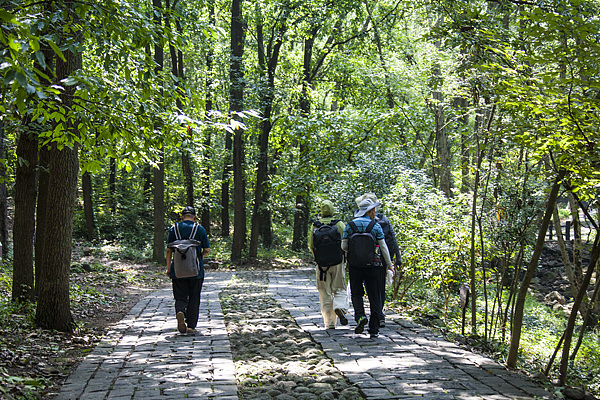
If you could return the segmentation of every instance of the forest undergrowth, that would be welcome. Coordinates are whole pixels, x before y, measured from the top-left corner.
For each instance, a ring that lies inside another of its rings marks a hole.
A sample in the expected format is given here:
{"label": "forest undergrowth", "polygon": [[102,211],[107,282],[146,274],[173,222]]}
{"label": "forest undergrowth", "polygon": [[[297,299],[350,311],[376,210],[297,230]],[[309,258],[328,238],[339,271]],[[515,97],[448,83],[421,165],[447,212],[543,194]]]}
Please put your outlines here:
{"label": "forest undergrowth", "polygon": [[[568,314],[554,308],[543,301],[544,296],[531,288],[525,306],[524,326],[520,343],[519,358],[517,364],[517,369],[543,384],[560,396],[565,388],[577,389],[578,393],[587,393],[586,400],[600,397],[600,327],[587,328],[581,346],[574,361],[570,363],[567,383],[565,387],[560,386],[558,380],[561,348],[547,375],[543,372],[548,368],[548,363],[567,325]],[[510,326],[504,332],[497,326],[486,334],[484,326],[484,301],[480,298],[478,304],[478,323],[477,332],[472,332],[470,324],[470,310],[466,313],[464,326],[458,290],[449,303],[449,309],[445,309],[443,297],[426,285],[417,282],[412,288],[406,299],[397,302],[389,301],[387,307],[406,318],[441,333],[447,339],[471,351],[489,356],[499,363],[505,365],[510,343]],[[580,330],[576,329],[575,338],[579,336]],[[578,318],[578,325],[581,326],[581,318]],[[571,345],[571,355],[575,344]]]}

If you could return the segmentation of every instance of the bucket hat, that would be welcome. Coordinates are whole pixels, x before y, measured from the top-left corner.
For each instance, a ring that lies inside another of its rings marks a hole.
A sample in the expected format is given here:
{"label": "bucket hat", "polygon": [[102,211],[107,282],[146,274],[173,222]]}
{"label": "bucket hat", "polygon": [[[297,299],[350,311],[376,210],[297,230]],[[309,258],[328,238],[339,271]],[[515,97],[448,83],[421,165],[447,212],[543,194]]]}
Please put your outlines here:
{"label": "bucket hat", "polygon": [[361,201],[359,205],[359,209],[354,213],[354,217],[360,217],[364,216],[367,212],[376,207],[381,206],[381,203],[377,202],[374,202],[370,199],[365,199]]}
{"label": "bucket hat", "polygon": [[[374,203],[378,203],[379,201],[374,193],[366,193],[356,198],[355,200],[357,207],[358,207],[363,200],[368,199],[372,200]],[[381,203],[378,207],[377,205],[376,211],[380,211],[379,210],[381,207]]]}

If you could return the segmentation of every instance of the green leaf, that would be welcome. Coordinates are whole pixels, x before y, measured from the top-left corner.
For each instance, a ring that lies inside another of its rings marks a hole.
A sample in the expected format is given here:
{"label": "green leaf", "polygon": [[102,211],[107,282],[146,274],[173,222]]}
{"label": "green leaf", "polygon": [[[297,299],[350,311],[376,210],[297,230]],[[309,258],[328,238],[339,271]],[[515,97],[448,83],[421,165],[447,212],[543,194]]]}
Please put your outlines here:
{"label": "green leaf", "polygon": [[49,40],[48,43],[50,46],[54,51],[61,59],[61,60],[66,62],[66,58],[64,56],[62,52],[58,47],[53,41]]}
{"label": "green leaf", "polygon": [[45,56],[42,51],[35,51],[35,55],[38,62],[43,69],[46,69],[47,65],[46,66]]}
{"label": "green leaf", "polygon": [[18,83],[24,88],[28,87],[27,86],[27,81],[26,76],[19,72],[18,71],[15,75],[15,77]]}
{"label": "green leaf", "polygon": [[14,15],[11,13],[4,9],[0,9],[0,19],[6,22],[14,22]]}

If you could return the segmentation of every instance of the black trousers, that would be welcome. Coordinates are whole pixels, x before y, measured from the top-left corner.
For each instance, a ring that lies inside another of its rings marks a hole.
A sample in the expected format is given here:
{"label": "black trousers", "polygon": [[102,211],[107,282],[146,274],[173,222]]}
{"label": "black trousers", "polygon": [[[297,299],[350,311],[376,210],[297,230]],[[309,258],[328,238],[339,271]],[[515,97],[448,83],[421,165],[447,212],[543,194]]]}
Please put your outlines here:
{"label": "black trousers", "polygon": [[173,294],[175,301],[175,309],[176,313],[183,312],[186,317],[186,325],[190,328],[195,329],[197,325],[199,314],[200,297],[204,278],[199,279],[193,278],[185,278],[183,279],[172,279]]}
{"label": "black trousers", "polygon": [[384,267],[352,268],[349,268],[349,276],[352,302],[354,310],[355,321],[358,321],[362,316],[366,316],[363,298],[366,289],[370,307],[369,329],[369,333],[374,334],[379,332],[379,324],[381,309],[381,292],[380,288],[381,278],[381,269]]}

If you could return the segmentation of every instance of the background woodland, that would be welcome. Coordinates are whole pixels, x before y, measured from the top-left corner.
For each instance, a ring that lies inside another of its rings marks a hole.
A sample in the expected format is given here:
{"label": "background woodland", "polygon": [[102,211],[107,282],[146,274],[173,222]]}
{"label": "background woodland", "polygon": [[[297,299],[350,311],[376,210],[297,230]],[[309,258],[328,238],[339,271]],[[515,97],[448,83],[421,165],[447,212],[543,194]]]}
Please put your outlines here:
{"label": "background woodland", "polygon": [[[306,236],[321,199],[332,200],[341,219],[351,219],[356,197],[366,192],[376,193],[395,228],[404,260],[389,291],[390,304],[400,307],[418,304],[439,314],[444,330],[471,337],[513,369],[520,366],[536,341],[547,344],[537,355],[534,368],[565,385],[568,379],[600,393],[597,327],[600,310],[598,291],[598,191],[600,183],[600,64],[600,5],[596,0],[398,1],[107,0],[103,2],[0,0],[0,112],[0,240],[11,293],[2,292],[6,301],[35,303],[35,326],[69,332],[76,326],[70,307],[71,252],[75,243],[119,245],[123,252],[164,265],[166,232],[184,205],[195,205],[212,243],[211,257],[234,266],[260,259],[306,255]],[[560,253],[569,294],[561,312],[547,307],[551,319],[545,321],[531,293],[550,226],[560,235],[553,243]],[[469,303],[465,304],[466,332],[461,332],[460,285],[469,284]]]}

